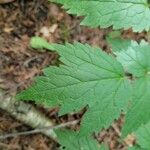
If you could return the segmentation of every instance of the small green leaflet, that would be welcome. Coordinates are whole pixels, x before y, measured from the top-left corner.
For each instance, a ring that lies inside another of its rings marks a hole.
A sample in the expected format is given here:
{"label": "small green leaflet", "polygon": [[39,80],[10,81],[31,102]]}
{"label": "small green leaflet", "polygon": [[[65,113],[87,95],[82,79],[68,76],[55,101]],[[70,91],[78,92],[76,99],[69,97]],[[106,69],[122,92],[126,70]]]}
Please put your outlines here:
{"label": "small green leaflet", "polygon": [[108,36],[107,41],[108,43],[112,49],[113,53],[116,54],[121,51],[123,50],[127,50],[127,49],[132,46],[136,46],[139,44],[137,42],[133,41],[127,39],[125,40],[118,38],[109,38]]}
{"label": "small green leaflet", "polygon": [[[145,41],[141,41],[141,42],[139,45],[137,42],[128,40],[116,39],[108,39],[108,41],[115,55],[117,55],[117,60],[122,63],[126,72],[131,73],[137,77],[145,74],[145,73],[149,67],[148,67],[150,64],[149,57],[150,55],[149,50],[150,46]],[[143,60],[140,60],[141,59]]]}
{"label": "small green leaflet", "polygon": [[[49,67],[44,70],[44,75],[36,78],[36,83],[32,87],[27,89],[17,96],[18,99],[27,100],[33,100],[40,103],[44,104],[47,106],[54,107],[60,105],[60,116],[74,111],[78,111],[83,108],[87,106],[87,111],[84,116],[81,122],[81,129],[80,134],[83,135],[88,134],[93,132],[97,132],[103,128],[108,128],[114,120],[118,118],[122,110],[126,110],[126,107],[131,95],[131,86],[128,80],[125,76],[123,68],[119,62],[117,62],[115,58],[107,54],[98,48],[93,48],[88,45],[83,45],[79,43],[71,44],[64,45],[52,44],[50,47],[57,51],[60,56],[60,60],[63,64],[58,67],[54,66]],[[48,48],[47,43],[45,48]],[[33,39],[36,41],[37,38]],[[39,44],[40,42],[36,43]]]}
{"label": "small green leaflet", "polygon": [[40,49],[40,50],[44,48],[46,49],[50,49],[49,50],[53,49],[53,48],[48,42],[43,39],[39,37],[33,37],[31,40],[30,44],[32,47],[32,48],[36,49]]}
{"label": "small green leaflet", "polygon": [[144,30],[144,29],[148,31],[150,28],[150,12],[149,5],[147,1],[148,0],[50,0],[50,1],[62,4],[64,8],[68,10],[67,12],[71,14],[75,14],[78,16],[83,16],[85,17],[81,24],[93,27],[97,27],[99,26],[103,28],[106,28],[113,25],[114,30],[115,29],[120,29],[122,28],[127,29],[132,27],[134,31],[140,32],[140,31]]}
{"label": "small green leaflet", "polygon": [[100,146],[96,140],[91,136],[85,137],[87,136],[82,137],[78,136],[78,132],[73,131],[69,130],[60,130],[56,131],[58,137],[58,141],[61,145],[61,150],[106,150],[108,149],[104,149],[100,148]]}
{"label": "small green leaflet", "polygon": [[134,47],[130,47],[126,50],[122,51],[121,52],[117,54],[117,60],[122,63],[122,64],[127,72],[132,73],[134,76],[139,77],[146,75],[149,72],[150,68],[150,46],[148,45],[144,45],[144,46],[139,45]]}
{"label": "small green leaflet", "polygon": [[127,39],[115,38],[107,37],[107,41],[110,46],[112,49],[113,53],[117,55],[119,53],[124,50],[126,51],[128,48],[132,48],[136,47],[140,45],[141,46],[148,45],[148,43],[144,40],[141,41],[139,45],[136,41],[135,41]]}
{"label": "small green leaflet", "polygon": [[141,148],[143,148],[145,150],[149,150],[150,148],[150,122],[149,122],[146,124],[141,126],[135,133],[137,140],[137,144],[141,146]]}

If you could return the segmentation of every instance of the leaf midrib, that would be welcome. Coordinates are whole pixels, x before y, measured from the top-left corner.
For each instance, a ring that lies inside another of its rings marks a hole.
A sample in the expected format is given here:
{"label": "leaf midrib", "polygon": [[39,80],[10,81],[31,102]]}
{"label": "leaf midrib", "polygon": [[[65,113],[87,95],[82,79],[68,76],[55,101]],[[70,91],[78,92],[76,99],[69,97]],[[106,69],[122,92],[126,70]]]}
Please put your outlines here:
{"label": "leaf midrib", "polygon": [[[59,86],[59,87],[54,84],[50,82],[52,85],[57,86],[54,88],[50,88],[46,90],[44,90],[44,92],[50,90],[55,90],[60,88],[64,88],[76,85],[81,84],[87,83],[90,82],[96,82],[104,80],[108,80],[115,79],[117,80],[118,78],[118,81],[122,79],[122,76],[121,78],[119,77],[114,77],[110,78],[104,78],[100,79],[96,80],[98,79],[94,80],[83,81],[71,84],[64,86]],[[45,83],[44,80],[43,82]],[[48,77],[48,79],[49,79],[49,78]],[[42,92],[42,91],[41,90],[41,92]]]}

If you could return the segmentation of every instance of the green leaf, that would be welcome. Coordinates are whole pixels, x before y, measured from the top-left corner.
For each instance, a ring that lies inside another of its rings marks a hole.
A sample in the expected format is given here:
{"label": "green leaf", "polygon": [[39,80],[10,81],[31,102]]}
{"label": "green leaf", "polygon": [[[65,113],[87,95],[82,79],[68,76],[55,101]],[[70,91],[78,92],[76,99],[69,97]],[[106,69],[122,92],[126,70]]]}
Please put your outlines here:
{"label": "green leaf", "polygon": [[139,77],[143,76],[149,72],[150,68],[150,45],[146,45],[146,44],[144,45],[143,44],[136,46],[132,46],[130,47],[126,50],[121,51],[118,53],[117,54],[117,60],[122,63],[122,64],[127,72],[131,73],[132,74],[137,77]]}
{"label": "green leaf", "polygon": [[137,140],[137,144],[141,146],[141,148],[146,149],[144,150],[149,150],[150,148],[150,122],[149,122],[146,124],[141,126],[135,133]]}
{"label": "green leaf", "polygon": [[[122,45],[121,46],[119,42],[114,44],[114,39],[111,39],[111,43],[114,50],[115,51],[116,50],[115,54],[117,55],[117,60],[121,62],[127,72],[132,74],[134,78],[133,79],[132,83],[133,89],[132,98],[130,101],[129,105],[129,109],[127,112],[125,119],[125,124],[123,128],[123,136],[126,136],[127,134],[132,132],[138,129],[141,125],[146,123],[149,121],[150,111],[149,107],[150,105],[150,93],[149,95],[150,87],[150,73],[149,75],[150,69],[150,45],[144,41],[143,41],[139,44],[133,41],[129,42],[131,43],[124,44],[128,41],[124,40],[125,41],[121,40]],[[116,47],[120,47],[118,51]]]}
{"label": "green leaf", "polygon": [[127,39],[115,38],[113,38],[107,37],[107,41],[110,46],[112,49],[113,53],[117,55],[122,51],[126,51],[130,48],[134,49],[134,47],[138,47],[140,44],[140,46],[144,46],[148,45],[148,41],[147,43],[145,40],[141,40],[139,44],[135,41]]}
{"label": "green leaf", "polygon": [[130,104],[129,110],[127,112],[125,119],[125,124],[123,128],[123,136],[125,136],[129,133],[134,131],[140,126],[144,123],[144,124],[149,121],[150,111],[149,107],[150,105],[150,93],[149,95],[150,87],[150,77],[149,73],[150,69],[150,46],[145,44],[142,44],[134,47],[130,47],[126,50],[124,50],[120,52],[117,54],[117,58],[122,64],[127,72],[132,73],[135,78],[133,82],[132,80],[133,86],[133,93],[132,98]]}
{"label": "green leaf", "polygon": [[96,140],[92,137],[91,136],[89,137],[83,136],[85,137],[79,137],[77,132],[68,130],[58,130],[60,131],[56,131],[58,137],[58,141],[61,145],[61,149],[64,150],[103,150],[100,147],[100,146]]}
{"label": "green leaf", "polygon": [[120,52],[124,50],[126,50],[130,47],[134,47],[139,45],[138,44],[137,42],[126,39],[125,41],[125,39],[115,38],[109,38],[108,36],[107,41],[108,43],[112,49],[112,50],[114,54],[118,54]]}
{"label": "green leaf", "polygon": [[149,30],[150,26],[150,12],[149,5],[147,1],[148,0],[49,0],[61,4],[65,7],[64,8],[68,10],[67,12],[71,14],[75,14],[78,16],[83,16],[85,17],[81,24],[93,27],[96,27],[101,26],[102,28],[106,28],[113,25],[114,30],[115,29],[120,29],[122,28],[127,29],[132,27],[134,31],[138,31],[139,32],[145,29],[147,31]]}
{"label": "green leaf", "polygon": [[148,74],[147,76],[138,78],[133,84],[133,91],[132,101],[131,99],[129,110],[127,112],[125,119],[125,124],[122,131],[124,136],[131,132],[135,131],[138,128],[143,124],[147,123],[150,119],[149,120],[150,112],[150,108],[149,110],[150,102],[150,77]]}
{"label": "green leaf", "polygon": [[18,99],[27,100],[34,100],[35,102],[39,102],[48,106],[52,107],[60,105],[61,106],[60,115],[75,111],[78,111],[84,107],[88,106],[84,117],[83,118],[83,123],[81,123],[81,135],[90,133],[94,131],[96,132],[111,125],[114,119],[118,118],[122,110],[125,110],[129,99],[131,95],[131,87],[128,80],[125,76],[122,66],[116,60],[116,59],[97,48],[93,48],[88,45],[83,45],[79,43],[71,44],[67,43],[65,46],[61,45],[53,44],[53,48],[59,53],[62,64],[58,67],[49,67],[44,70],[44,75],[40,77],[36,78],[36,83],[32,87],[27,89],[17,96]]}

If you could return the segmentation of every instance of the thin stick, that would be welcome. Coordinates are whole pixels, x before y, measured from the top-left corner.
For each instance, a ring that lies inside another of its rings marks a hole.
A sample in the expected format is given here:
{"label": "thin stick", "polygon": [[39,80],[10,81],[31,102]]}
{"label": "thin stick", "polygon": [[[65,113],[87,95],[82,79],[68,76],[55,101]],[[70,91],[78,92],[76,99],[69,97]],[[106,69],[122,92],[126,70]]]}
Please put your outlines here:
{"label": "thin stick", "polygon": [[[14,97],[9,95],[5,95],[5,93],[4,92],[0,90],[0,109],[2,109],[6,111],[12,115],[14,117],[19,120],[35,129],[38,128],[43,128],[43,126],[53,126],[53,122],[47,117],[39,111],[32,106],[32,105],[25,103],[22,101],[17,101]],[[42,132],[44,134],[56,141],[57,141],[57,136],[53,130],[46,130]]]}
{"label": "thin stick", "polygon": [[72,121],[58,125],[54,126],[49,126],[41,128],[33,129],[35,130],[26,131],[15,133],[11,133],[3,135],[0,135],[0,139],[2,139],[0,140],[12,137],[20,136],[24,135],[28,135],[33,134],[40,133],[47,130],[52,130],[62,128],[70,125],[74,125],[78,123],[79,121],[80,120],[76,120]]}

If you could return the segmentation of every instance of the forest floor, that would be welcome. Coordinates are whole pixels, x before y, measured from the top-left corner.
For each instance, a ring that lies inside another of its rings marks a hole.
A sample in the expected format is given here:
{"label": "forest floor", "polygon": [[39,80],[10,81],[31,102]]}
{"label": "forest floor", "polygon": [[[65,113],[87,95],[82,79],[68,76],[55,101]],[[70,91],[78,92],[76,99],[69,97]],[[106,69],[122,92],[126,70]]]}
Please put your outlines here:
{"label": "forest floor", "polygon": [[[0,4],[0,79],[3,83],[1,88],[3,88],[8,94],[13,95],[31,85],[34,77],[41,74],[44,67],[51,65],[55,65],[57,54],[50,52],[40,52],[30,48],[29,44],[31,37],[36,35],[40,36],[44,38],[51,43],[57,43],[72,42],[77,41],[83,43],[87,43],[94,46],[98,46],[109,53],[110,49],[106,42],[106,35],[113,29],[103,29],[95,28],[97,29],[92,29],[85,27],[79,25],[82,18],[76,17],[66,14],[64,10],[60,6],[47,2],[47,0],[13,0],[15,1],[5,4]],[[3,140],[0,140],[0,150],[57,150],[58,144],[53,141],[47,137],[41,134],[34,134],[36,135],[20,136]],[[125,145],[129,143],[124,144],[120,144],[117,131],[120,130],[123,118],[122,118],[115,122],[113,127],[103,131],[99,134],[97,138],[99,142],[103,142],[108,143],[111,150],[126,150]],[[0,134],[16,132],[23,131],[27,131],[31,129],[30,127],[20,122],[14,118],[9,114],[3,110],[0,110]],[[39,106],[35,105],[38,110],[42,112],[48,117],[55,123],[60,124],[60,123],[80,118],[81,114],[67,115],[62,117],[58,117],[58,109],[45,109]],[[138,41],[141,39],[146,39],[146,35],[144,32],[140,34],[134,33],[130,30],[122,32],[123,38],[130,38]]]}

